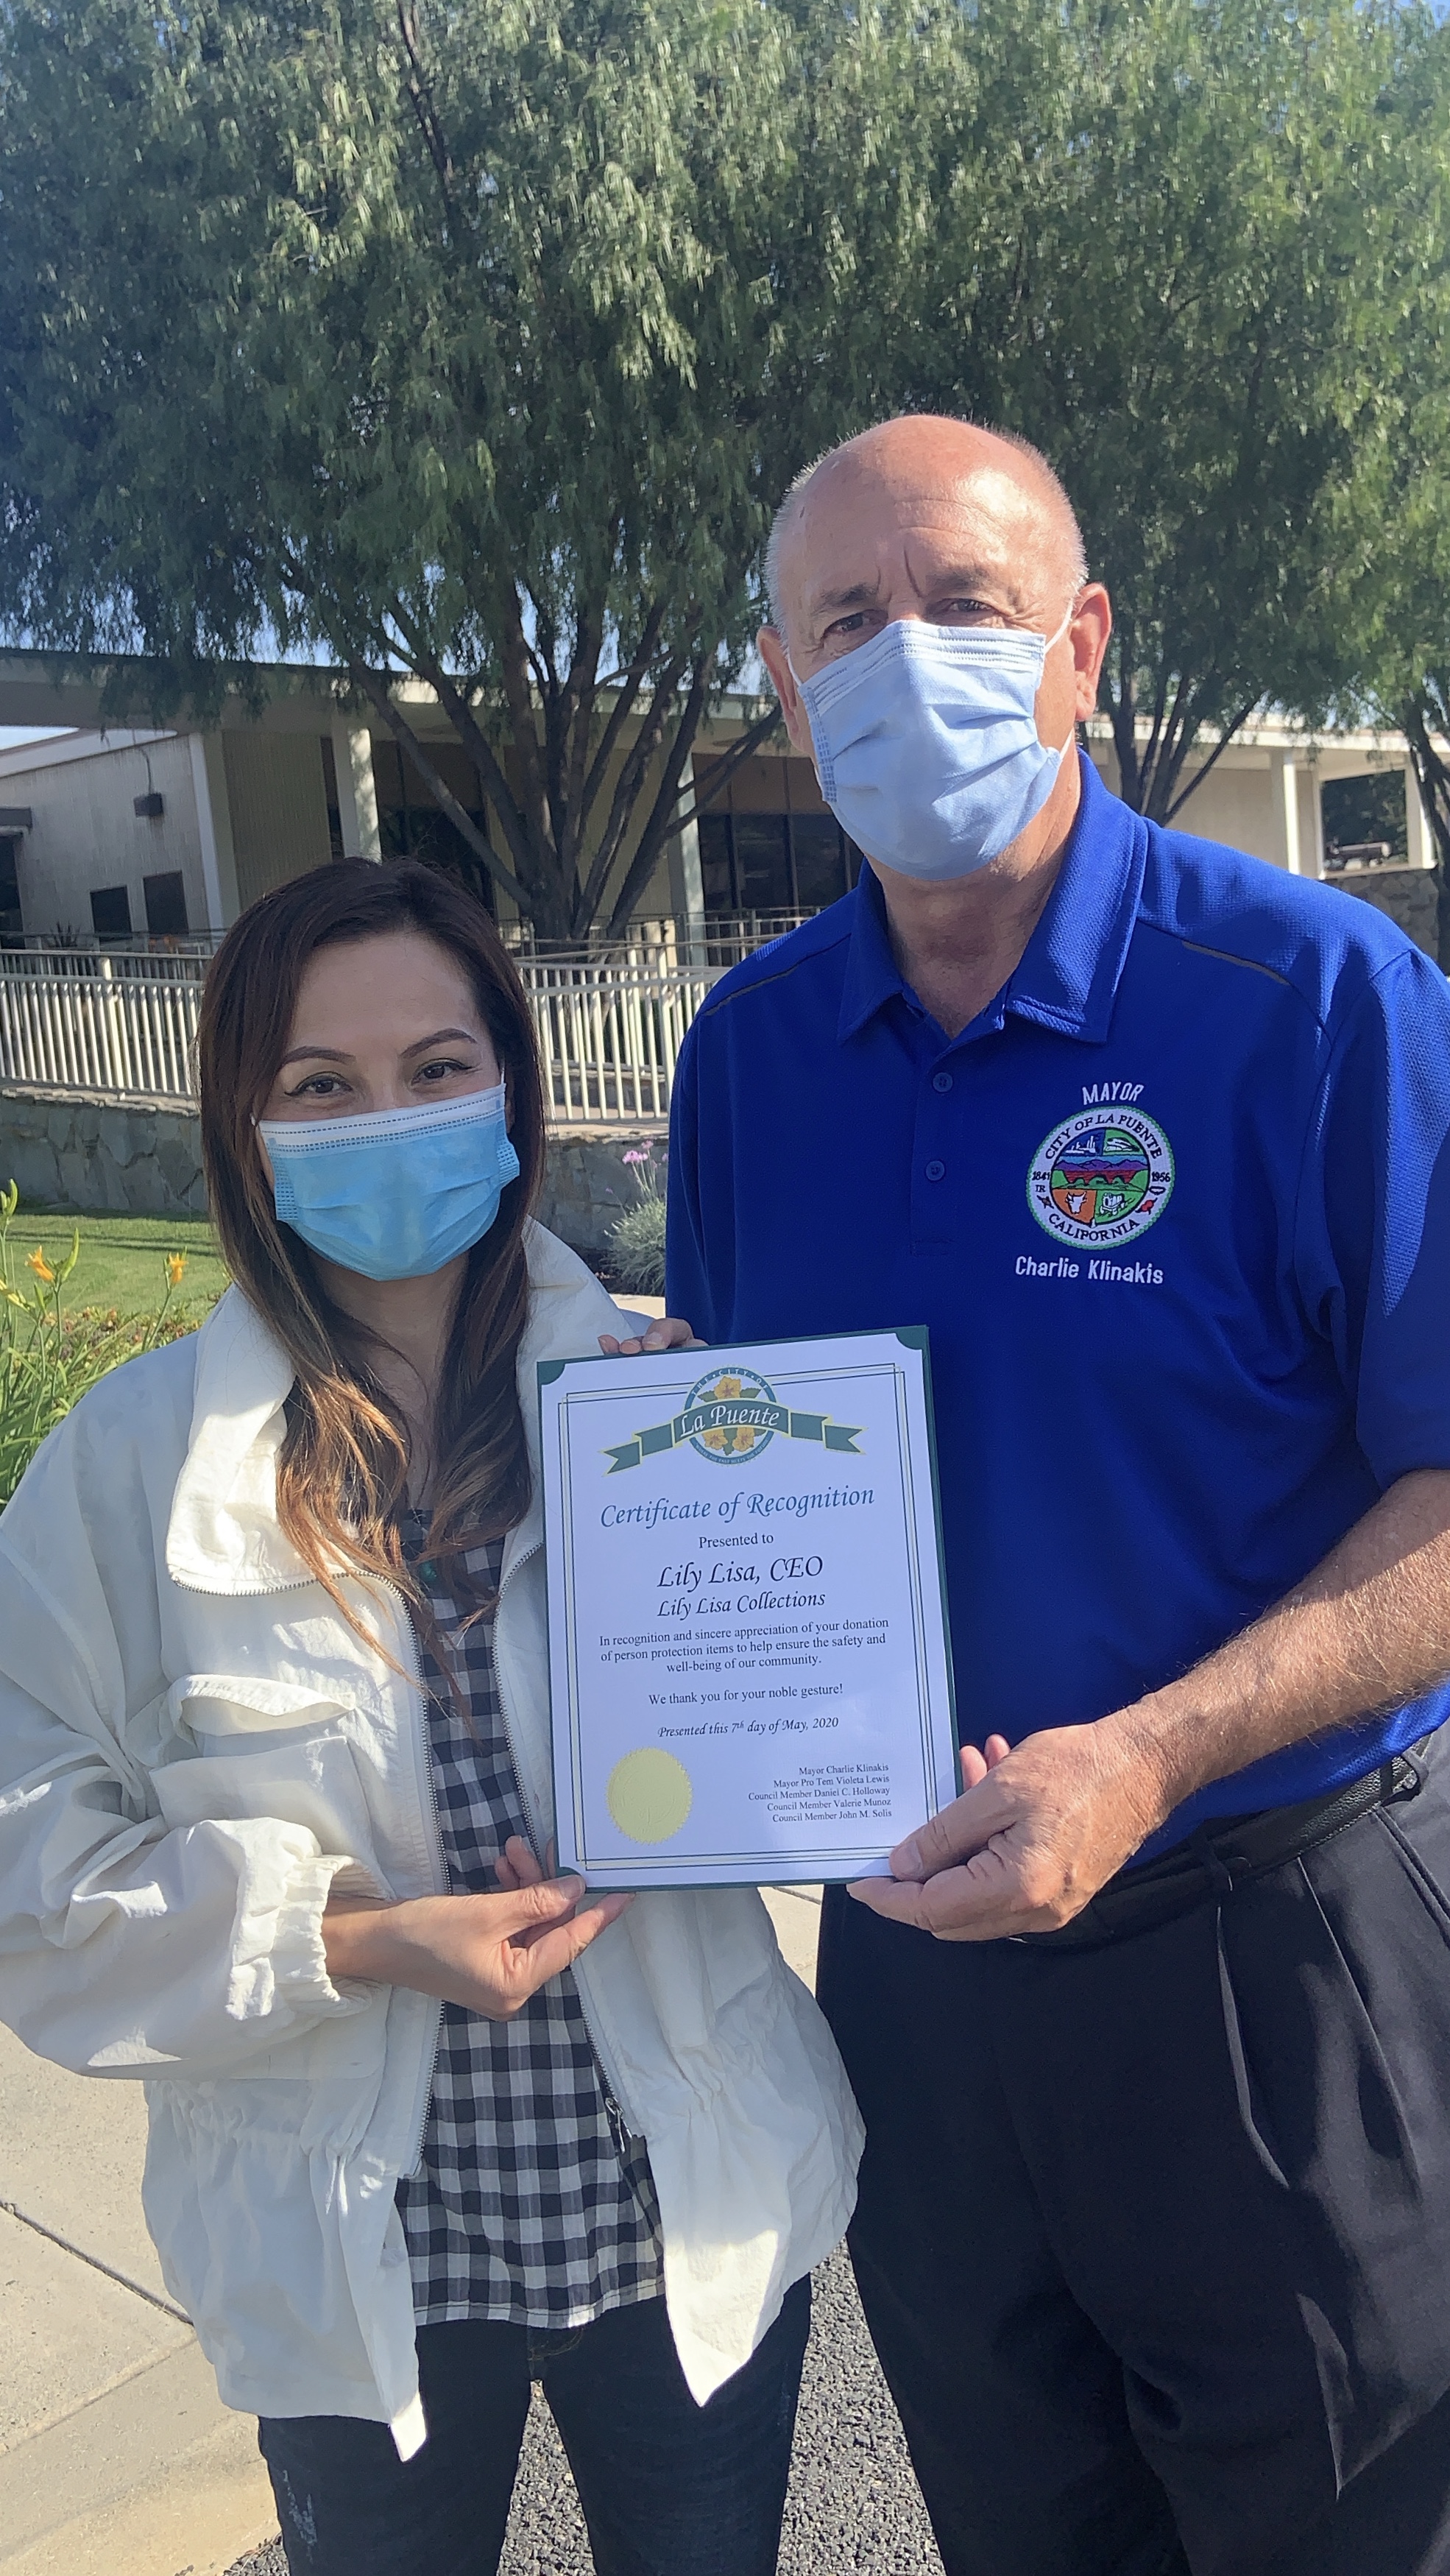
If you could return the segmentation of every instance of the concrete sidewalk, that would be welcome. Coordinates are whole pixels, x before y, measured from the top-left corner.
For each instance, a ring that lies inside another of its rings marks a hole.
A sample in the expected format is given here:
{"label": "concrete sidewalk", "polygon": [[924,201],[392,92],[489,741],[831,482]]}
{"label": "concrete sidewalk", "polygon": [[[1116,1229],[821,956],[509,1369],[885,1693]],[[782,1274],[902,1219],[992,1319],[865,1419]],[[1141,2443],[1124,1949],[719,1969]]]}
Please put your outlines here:
{"label": "concrete sidewalk", "polygon": [[[276,2530],[276,2516],[250,2419],[224,2409],[187,2321],[168,2297],[140,2212],[146,2109],[138,2083],[73,2076],[32,2055],[0,2028],[0,2576],[216,2576]],[[808,1982],[813,1978],[819,1890],[767,1892],[785,1954]]]}
{"label": "concrete sidewalk", "polygon": [[0,2029],[0,2571],[15,2576],[211,2576],[275,2529],[275,2512],[250,2421],[224,2409],[189,2325],[167,2296],[139,2208],[146,2112],[138,2084],[73,2077],[36,2057]]}

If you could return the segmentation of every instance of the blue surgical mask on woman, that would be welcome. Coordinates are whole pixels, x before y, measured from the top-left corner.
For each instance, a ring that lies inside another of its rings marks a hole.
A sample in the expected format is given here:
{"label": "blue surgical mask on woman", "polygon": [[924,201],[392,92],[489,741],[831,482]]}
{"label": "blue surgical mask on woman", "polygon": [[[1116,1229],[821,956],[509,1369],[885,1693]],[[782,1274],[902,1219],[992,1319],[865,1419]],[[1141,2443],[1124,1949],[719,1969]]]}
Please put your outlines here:
{"label": "blue surgical mask on woman", "polygon": [[1053,637],[1003,628],[957,628],[901,619],[797,686],[808,717],[822,795],[845,830],[868,855],[906,875],[933,883],[966,877],[999,856],[1033,819],[1049,797],[1072,736],[1057,750],[1041,744],[1034,709],[1046,653],[1066,630],[1071,610]]}
{"label": "blue surgical mask on woman", "polygon": [[504,1084],[427,1106],[305,1121],[261,1121],[258,1126],[272,1165],[276,1214],[319,1256],[379,1282],[431,1275],[482,1238],[495,1222],[502,1191],[521,1170],[506,1128]]}

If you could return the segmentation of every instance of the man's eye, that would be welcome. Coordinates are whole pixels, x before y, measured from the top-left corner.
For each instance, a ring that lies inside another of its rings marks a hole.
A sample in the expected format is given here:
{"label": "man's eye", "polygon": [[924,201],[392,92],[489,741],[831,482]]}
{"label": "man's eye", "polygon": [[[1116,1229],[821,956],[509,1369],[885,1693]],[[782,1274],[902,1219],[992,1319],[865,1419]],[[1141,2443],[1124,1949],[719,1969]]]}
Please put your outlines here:
{"label": "man's eye", "polygon": [[856,612],[832,622],[825,631],[823,641],[858,634],[864,630],[867,621],[866,612]]}
{"label": "man's eye", "polygon": [[958,618],[966,622],[999,624],[1005,622],[1001,611],[979,599],[971,597],[950,599],[944,605],[945,617]]}

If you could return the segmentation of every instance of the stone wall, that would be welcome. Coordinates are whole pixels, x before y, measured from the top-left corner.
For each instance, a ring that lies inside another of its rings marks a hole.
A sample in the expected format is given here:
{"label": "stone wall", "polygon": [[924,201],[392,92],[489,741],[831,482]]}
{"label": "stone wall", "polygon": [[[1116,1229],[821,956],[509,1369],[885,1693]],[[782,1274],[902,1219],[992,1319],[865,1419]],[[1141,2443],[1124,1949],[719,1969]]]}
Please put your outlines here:
{"label": "stone wall", "polygon": [[1438,873],[1429,869],[1380,867],[1335,875],[1326,880],[1344,892],[1369,903],[1394,920],[1422,950],[1433,958],[1437,955],[1438,927]]}
{"label": "stone wall", "polygon": [[81,1210],[141,1213],[205,1213],[205,1196],[200,1167],[199,1120],[196,1112],[173,1105],[110,1102],[0,1086],[0,1183],[17,1180],[23,1198],[36,1204]]}
{"label": "stone wall", "polygon": [[[95,1101],[58,1093],[0,1086],[0,1187],[15,1178],[26,1201],[78,1210],[141,1213],[205,1213],[198,1115],[176,1104]],[[547,1226],[581,1251],[598,1252],[607,1248],[609,1227],[636,1196],[635,1167],[623,1162],[625,1152],[649,1150],[661,1187],[667,1158],[664,1127],[567,1130],[551,1138],[540,1215]]]}

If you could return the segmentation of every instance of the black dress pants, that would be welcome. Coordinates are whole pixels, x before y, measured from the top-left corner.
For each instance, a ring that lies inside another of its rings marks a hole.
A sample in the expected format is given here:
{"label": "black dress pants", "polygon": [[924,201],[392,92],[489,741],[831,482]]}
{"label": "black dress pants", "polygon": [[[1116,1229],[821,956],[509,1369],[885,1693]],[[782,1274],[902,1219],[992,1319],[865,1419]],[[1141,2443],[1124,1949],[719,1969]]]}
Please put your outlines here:
{"label": "black dress pants", "polygon": [[955,1946],[880,1920],[835,1889],[823,1912],[820,1990],[865,2116],[868,2140],[852,2249],[869,2325],[897,2403],[949,2576],[1450,2576],[1450,1754],[1433,1749],[1420,1795],[1364,1816],[1317,1850],[1153,1930],[1089,1951],[1010,1942]]}

